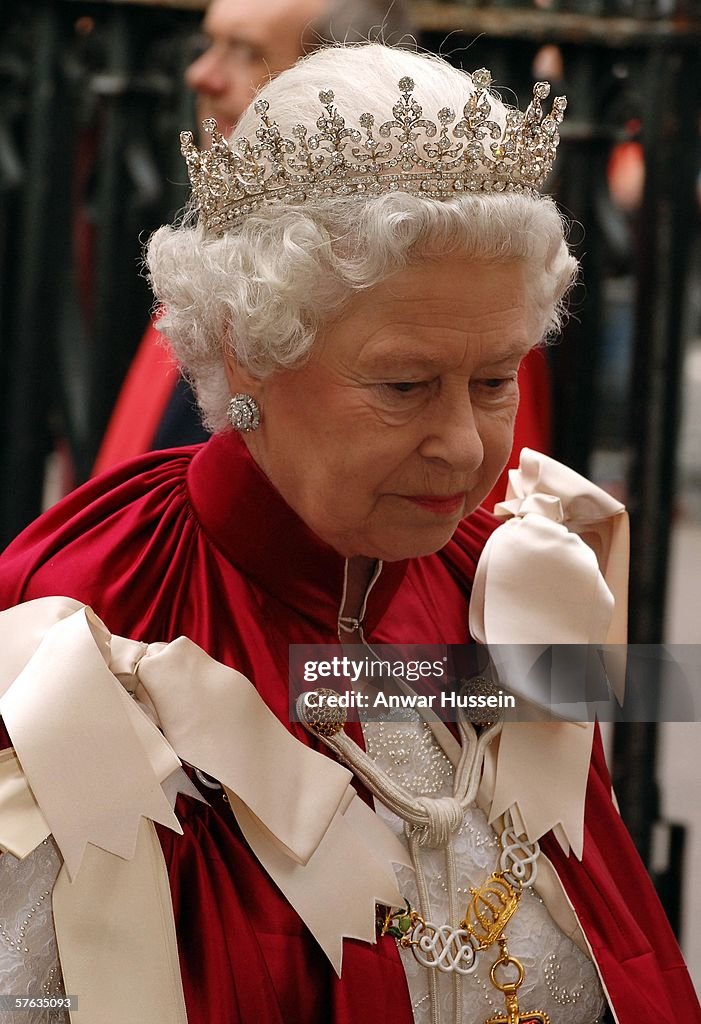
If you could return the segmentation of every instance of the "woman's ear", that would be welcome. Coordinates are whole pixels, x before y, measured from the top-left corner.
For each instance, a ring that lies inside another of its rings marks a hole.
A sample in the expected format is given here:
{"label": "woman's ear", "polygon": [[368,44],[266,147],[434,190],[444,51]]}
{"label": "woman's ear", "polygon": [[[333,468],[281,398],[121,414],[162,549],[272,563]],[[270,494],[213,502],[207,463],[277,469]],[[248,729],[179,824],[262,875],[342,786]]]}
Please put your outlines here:
{"label": "woman's ear", "polygon": [[261,380],[252,376],[248,370],[239,363],[233,355],[225,353],[223,357],[226,376],[230,395],[241,393],[249,394],[260,399]]}

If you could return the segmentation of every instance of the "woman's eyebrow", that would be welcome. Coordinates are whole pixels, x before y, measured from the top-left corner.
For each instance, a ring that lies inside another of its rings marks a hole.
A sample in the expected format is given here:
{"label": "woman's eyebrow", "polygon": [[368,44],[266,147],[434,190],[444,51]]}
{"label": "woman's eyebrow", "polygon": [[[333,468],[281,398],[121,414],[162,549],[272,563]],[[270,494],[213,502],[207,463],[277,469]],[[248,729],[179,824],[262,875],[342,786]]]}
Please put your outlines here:
{"label": "woman's eyebrow", "polygon": [[399,352],[391,352],[369,356],[365,365],[365,369],[384,373],[390,373],[394,371],[404,371],[408,369],[433,371],[440,367],[445,365],[445,357],[434,356],[418,348],[417,350],[403,350]]}
{"label": "woman's eyebrow", "polygon": [[[389,373],[394,371],[421,370],[434,371],[445,366],[446,361],[445,356],[434,355],[419,348],[408,348],[399,351],[395,351],[368,356],[364,369],[378,372]],[[534,345],[526,339],[520,338],[492,353],[485,353],[480,363],[486,365],[492,365],[523,358]]]}
{"label": "woman's eyebrow", "polygon": [[520,359],[524,358],[534,346],[532,342],[524,340],[520,340],[490,356],[486,356],[483,362],[493,364],[510,361],[515,358]]}

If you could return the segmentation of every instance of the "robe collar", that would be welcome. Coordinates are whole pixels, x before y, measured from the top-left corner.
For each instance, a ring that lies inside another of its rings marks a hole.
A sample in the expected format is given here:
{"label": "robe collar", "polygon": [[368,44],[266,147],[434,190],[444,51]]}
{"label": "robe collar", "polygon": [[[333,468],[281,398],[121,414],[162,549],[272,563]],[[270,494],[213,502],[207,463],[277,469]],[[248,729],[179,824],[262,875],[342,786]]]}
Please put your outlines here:
{"label": "robe collar", "polygon": [[[227,431],[213,436],[194,456],[187,473],[187,485],[190,501],[198,521],[209,538],[230,563],[259,588],[313,621],[328,627],[335,633],[344,591],[346,559],[319,538],[291,508],[254,460],[240,435]],[[381,619],[404,578],[409,562],[385,563],[368,596],[364,622],[366,630],[372,631]]]}

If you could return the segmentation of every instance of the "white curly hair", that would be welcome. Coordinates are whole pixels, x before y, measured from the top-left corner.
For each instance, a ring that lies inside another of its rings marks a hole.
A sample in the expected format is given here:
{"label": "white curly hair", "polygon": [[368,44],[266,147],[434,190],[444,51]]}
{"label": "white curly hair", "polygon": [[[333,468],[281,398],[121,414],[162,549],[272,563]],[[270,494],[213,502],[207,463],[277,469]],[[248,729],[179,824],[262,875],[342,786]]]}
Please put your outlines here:
{"label": "white curly hair", "polygon": [[[229,396],[223,359],[232,357],[258,378],[301,364],[326,320],[337,317],[354,293],[373,287],[410,263],[451,253],[481,261],[523,261],[530,272],[528,287],[537,342],[560,329],[563,298],[576,274],[577,263],[566,245],[564,223],[552,199],[519,193],[474,193],[437,201],[399,191],[375,197],[358,196],[315,199],[302,204],[262,206],[221,237],[207,232],[190,213],[178,226],[159,228],[148,242],[146,262],[161,315],[157,324],[196,392],[206,426],[215,431],[225,429]],[[473,89],[471,77],[438,58],[374,44],[332,47],[316,51],[266,85],[257,96],[268,99],[271,114],[285,136],[299,122],[313,132],[320,112],[318,92],[330,88],[346,121],[356,124],[363,111],[373,113],[379,123],[386,120],[398,96],[397,81],[407,74],[416,81],[415,95],[426,116],[434,120],[440,107],[461,110]],[[259,117],[249,106],[230,138],[254,137]],[[493,96],[491,117],[504,123],[505,107]]]}

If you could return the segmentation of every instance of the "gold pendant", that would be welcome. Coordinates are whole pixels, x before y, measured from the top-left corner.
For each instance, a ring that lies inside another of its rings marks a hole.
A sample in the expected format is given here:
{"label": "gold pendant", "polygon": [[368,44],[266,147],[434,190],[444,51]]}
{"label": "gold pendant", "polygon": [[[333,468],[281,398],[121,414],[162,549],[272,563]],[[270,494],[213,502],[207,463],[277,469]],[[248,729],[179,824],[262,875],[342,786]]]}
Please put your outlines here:
{"label": "gold pendant", "polygon": [[550,1017],[542,1013],[538,1010],[533,1010],[527,1014],[522,1014],[518,1013],[510,1017],[491,1017],[484,1024],[550,1024]]}
{"label": "gold pendant", "polygon": [[549,1024],[549,1019],[548,1015],[540,1011],[532,1011],[526,1013],[516,1012],[515,1015],[505,1016],[492,1016],[484,1024]]}
{"label": "gold pendant", "polygon": [[[490,969],[490,979],[493,985],[504,995],[507,1013],[490,1017],[484,1024],[550,1024],[549,1016],[542,1010],[521,1011],[518,1003],[517,992],[524,979],[525,973],[523,966],[519,960],[509,955],[505,937],[499,937],[500,955]],[[507,968],[511,966],[515,967],[518,975],[514,981],[500,981],[497,975],[498,968]]]}
{"label": "gold pendant", "polygon": [[478,888],[471,887],[472,899],[468,906],[465,917],[460,926],[468,930],[475,940],[477,949],[485,950],[498,940],[506,925],[517,909],[521,891],[520,887],[509,881],[503,872],[495,872]]}

